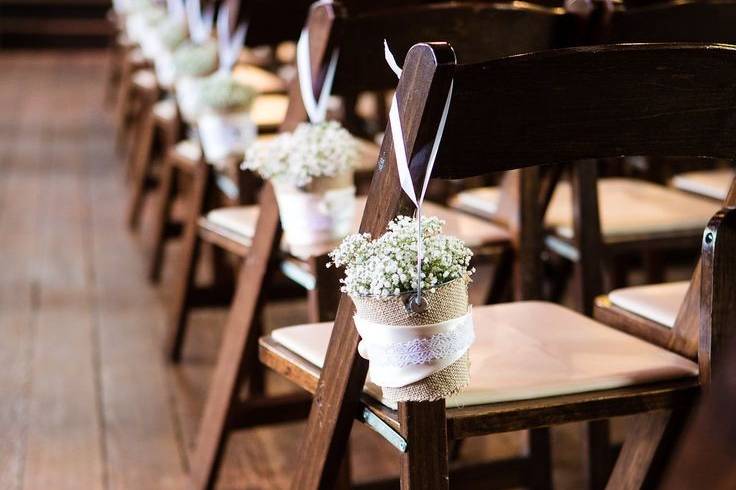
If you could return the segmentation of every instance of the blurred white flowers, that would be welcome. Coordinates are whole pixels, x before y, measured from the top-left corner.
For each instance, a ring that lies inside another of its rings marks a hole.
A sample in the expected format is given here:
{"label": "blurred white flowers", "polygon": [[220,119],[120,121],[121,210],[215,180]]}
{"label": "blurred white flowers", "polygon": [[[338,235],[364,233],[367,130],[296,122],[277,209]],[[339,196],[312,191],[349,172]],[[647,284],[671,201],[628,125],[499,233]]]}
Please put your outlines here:
{"label": "blurred white flowers", "polygon": [[248,149],[243,168],[257,172],[263,179],[271,179],[298,187],[305,187],[316,177],[332,177],[352,170],[359,163],[360,154],[356,139],[336,121],[330,121],[315,124],[305,123],[300,124],[293,133],[283,133],[273,139],[255,143]]}
{"label": "blurred white flowers", "polygon": [[[417,286],[417,222],[415,218],[401,216],[389,223],[388,231],[376,240],[372,240],[369,234],[356,234],[346,237],[338,248],[331,252],[332,265],[345,268],[345,277],[341,279],[342,291],[354,296],[388,297],[415,290]],[[424,257],[422,264],[422,288],[433,291],[435,287],[458,278],[470,276],[475,270],[469,268],[472,252],[460,239],[442,234],[443,221],[436,217],[426,217],[422,222],[423,247]]]}

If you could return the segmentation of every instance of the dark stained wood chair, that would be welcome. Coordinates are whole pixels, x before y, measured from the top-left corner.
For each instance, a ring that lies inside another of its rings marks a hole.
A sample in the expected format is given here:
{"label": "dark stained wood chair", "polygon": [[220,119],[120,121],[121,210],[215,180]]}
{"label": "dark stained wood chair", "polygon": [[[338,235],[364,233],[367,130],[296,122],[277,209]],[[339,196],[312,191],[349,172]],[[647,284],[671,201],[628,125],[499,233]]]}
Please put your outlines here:
{"label": "dark stained wood chair", "polygon": [[[700,293],[699,285],[702,265],[698,261],[690,281],[655,284],[618,289],[597,298],[594,310],[595,318],[602,322],[666,348],[678,348],[688,355],[693,356],[698,349],[690,333],[698,330],[699,319],[695,314],[697,310],[692,307],[699,303]],[[732,178],[730,188],[722,205],[726,207],[736,207],[736,179]]]}
{"label": "dark stained wood chair", "polygon": [[[574,37],[579,19],[560,10],[528,6],[517,7],[475,3],[419,6],[353,13],[350,3],[322,3],[313,8],[308,21],[313,78],[319,86],[333,47],[340,47],[340,57],[332,93],[348,98],[360,92],[386,90],[395,86],[396,78],[384,63],[383,38],[388,39],[400,60],[414,41],[429,38],[448,38],[456,41],[460,53],[469,60],[478,60],[562,44]],[[251,233],[243,233],[210,219],[200,220],[200,237],[241,255],[247,254],[238,275],[237,287],[229,315],[192,462],[192,476],[198,487],[212,486],[228,434],[245,424],[259,423],[241,407],[251,405],[254,401],[239,399],[240,387],[256,378],[258,328],[257,321],[260,310],[267,299],[274,268],[278,264],[281,233],[277,206],[271,186],[266,184],[260,194],[258,210],[242,208],[229,211],[241,214]],[[321,321],[334,318],[338,298],[335,270],[324,270],[327,249],[287,257],[285,270],[298,267],[301,275],[310,278],[310,310],[313,318]],[[496,256],[497,246],[508,248],[510,240],[507,231],[475,219],[465,236],[479,252],[488,246]],[[539,489],[549,485],[549,441],[547,432],[533,434],[531,441],[539,473]],[[290,91],[291,102],[283,129],[290,130],[307,118],[296,81]],[[178,359],[184,335],[184,324],[172,323],[169,352],[172,359]],[[174,317],[175,322],[185,320],[184,315]],[[180,296],[179,306],[186,302],[186,296]],[[379,159],[379,169],[386,161]]]}
{"label": "dark stained wood chair", "polygon": [[[736,335],[718,344],[712,355],[715,365],[713,380],[688,424],[682,439],[678,441],[675,456],[669,463],[661,489],[689,488],[706,488],[716,490],[724,490],[736,487],[736,475],[732,464],[736,457],[736,421],[732,416],[736,407]],[[705,310],[721,301],[733,302],[735,294],[732,281],[733,265],[723,265],[721,253],[728,254],[733,246],[734,220],[733,208],[720,215],[712,252],[707,260],[711,261],[702,279],[701,289],[706,293],[701,295]],[[726,308],[712,315],[711,322],[732,326],[736,321],[733,308]],[[714,261],[719,261],[718,265],[713,265]],[[709,321],[707,317],[700,321]]]}
{"label": "dark stained wood chair", "polygon": [[[472,396],[474,384],[491,397],[484,404],[448,408],[445,402],[400,403],[396,411],[363,394],[368,364],[357,353],[358,335],[352,323],[354,306],[344,294],[330,335],[329,325],[303,325],[300,338],[328,328],[329,342],[321,370],[314,362],[316,356],[296,340],[287,347],[275,334],[261,341],[260,358],[269,366],[316,393],[292,488],[313,489],[329,487],[335,479],[354,417],[381,421],[381,432],[401,449],[401,488],[448,489],[448,441],[471,436],[641,413],[639,428],[628,436],[611,480],[611,488],[635,488],[658,477],[657,463],[666,455],[681,418],[710,377],[712,350],[719,348],[727,331],[716,313],[733,307],[731,301],[706,306],[699,329],[682,333],[688,344],[698,346],[696,353],[658,347],[555,305],[544,303],[515,303],[474,308],[478,341],[470,350],[482,353],[469,391]],[[426,169],[426,149],[435,133],[450,83],[454,81],[453,97],[442,142],[433,174],[435,178],[465,178],[496,171],[575,160],[592,167],[592,160],[622,155],[664,155],[728,157],[736,151],[734,89],[731,82],[736,74],[736,49],[728,46],[678,45],[637,45],[573,48],[512,57],[478,64],[458,64],[450,45],[438,43],[417,45],[409,53],[397,91],[412,174],[422,179]],[[401,193],[391,137],[384,140],[360,231],[380,235],[394,216],[412,212],[411,202]],[[716,219],[704,236],[704,265],[719,227]],[[718,255],[727,267],[712,273],[718,276],[733,267],[731,251]],[[511,354],[531,344],[545,346],[523,356]],[[512,340],[508,326],[525,333]],[[606,383],[613,371],[618,382]]]}

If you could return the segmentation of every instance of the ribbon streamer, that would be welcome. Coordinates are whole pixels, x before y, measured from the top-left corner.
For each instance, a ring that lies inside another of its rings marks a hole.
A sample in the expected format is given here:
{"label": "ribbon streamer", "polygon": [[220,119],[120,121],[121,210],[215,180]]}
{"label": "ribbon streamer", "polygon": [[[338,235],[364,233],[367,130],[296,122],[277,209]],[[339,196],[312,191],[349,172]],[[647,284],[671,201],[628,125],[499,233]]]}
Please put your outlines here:
{"label": "ribbon streamer", "polygon": [[209,39],[211,33],[214,16],[214,10],[211,4],[203,13],[201,9],[200,0],[186,0],[185,4],[190,37],[195,44],[201,44],[205,42]]}
{"label": "ribbon streamer", "polygon": [[247,30],[247,23],[241,23],[232,35],[230,31],[231,27],[230,14],[234,11],[236,17],[236,10],[231,7],[231,2],[224,2],[218,13],[217,24],[218,44],[218,48],[220,71],[228,72],[231,71],[239,56],[245,41]]}
{"label": "ribbon streamer", "polygon": [[168,15],[170,18],[178,21],[185,20],[186,16],[185,7],[182,0],[167,0],[167,5]]}
{"label": "ribbon streamer", "polygon": [[310,55],[310,45],[308,28],[304,28],[301,33],[297,46],[297,66],[300,91],[304,106],[311,123],[320,123],[325,121],[327,112],[327,108],[334,78],[340,50],[336,49],[332,53],[318,98],[315,98],[313,90],[312,71]]}
{"label": "ribbon streamer", "polygon": [[[426,309],[426,301],[422,297],[421,275],[423,256],[422,213],[422,206],[443,133],[449,109],[453,91],[454,81],[451,81],[441,118],[436,133],[419,196],[417,196],[412,177],[409,169],[409,165],[399,111],[398,101],[395,93],[389,114],[390,124],[401,187],[417,208],[418,235],[417,240],[417,292],[416,297],[411,299],[408,306],[412,311]],[[387,63],[399,78],[402,72],[384,39],[384,52]]]}

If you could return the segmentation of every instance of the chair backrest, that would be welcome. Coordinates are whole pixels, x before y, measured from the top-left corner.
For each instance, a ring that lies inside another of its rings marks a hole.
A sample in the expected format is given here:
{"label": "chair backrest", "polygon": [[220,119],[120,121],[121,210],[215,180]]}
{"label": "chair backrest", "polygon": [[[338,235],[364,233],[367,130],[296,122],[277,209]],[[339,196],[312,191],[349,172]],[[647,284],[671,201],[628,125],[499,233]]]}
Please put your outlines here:
{"label": "chair backrest", "polygon": [[[401,61],[410,46],[417,42],[438,39],[448,40],[453,43],[462,62],[472,62],[515,54],[569,45],[575,42],[579,19],[559,8],[548,8],[522,3],[506,4],[478,2],[423,4],[388,8],[365,11],[340,2],[320,2],[312,7],[305,28],[309,30],[313,85],[317,93],[322,86],[327,65],[334,49],[339,48],[339,56],[332,93],[336,95],[353,95],[359,92],[391,89],[396,86],[396,77],[386,65],[383,49],[383,39],[388,40],[397,60]],[[306,117],[296,81],[290,91],[291,103],[283,129],[290,130]]]}
{"label": "chair backrest", "polygon": [[605,41],[613,43],[642,42],[688,42],[731,43],[736,42],[736,31],[733,27],[736,22],[736,2],[729,0],[721,1],[700,0],[696,1],[659,2],[615,8],[607,20]]}
{"label": "chair backrest", "polygon": [[[729,158],[736,153],[736,88],[732,82],[736,74],[736,47],[721,45],[624,45],[571,48],[510,57],[477,64],[458,64],[448,43],[417,44],[410,50],[397,91],[410,170],[417,182],[423,180],[429,153],[450,85],[454,81],[453,97],[432,177],[446,179],[466,178],[499,171],[573,161],[581,161],[626,155],[639,155]],[[413,211],[410,201],[401,193],[391,135],[387,130],[363,219],[360,231],[379,236],[393,217]],[[701,354],[707,343],[720,335],[721,325],[713,324],[710,332],[689,330],[678,324],[673,329],[673,337],[688,345],[700,346]],[[698,303],[685,306],[693,311],[697,319],[700,307]],[[687,355],[691,353],[672,345],[673,350]]]}

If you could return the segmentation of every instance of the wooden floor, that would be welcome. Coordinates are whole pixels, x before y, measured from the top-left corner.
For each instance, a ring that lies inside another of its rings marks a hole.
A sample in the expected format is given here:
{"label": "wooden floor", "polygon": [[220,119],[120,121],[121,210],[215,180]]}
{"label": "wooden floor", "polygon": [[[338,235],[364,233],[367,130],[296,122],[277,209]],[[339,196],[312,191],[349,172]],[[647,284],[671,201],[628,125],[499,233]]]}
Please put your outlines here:
{"label": "wooden floor", "polygon": [[[0,411],[0,490],[96,490],[179,490],[186,487],[187,452],[191,446],[218,343],[224,311],[211,309],[194,315],[193,332],[181,367],[170,367],[162,360],[161,347],[171,281],[171,267],[158,290],[144,280],[145,241],[124,229],[123,216],[126,192],[119,159],[114,153],[110,114],[103,106],[106,59],[103,53],[0,54]],[[218,489],[287,489],[303,424],[290,425],[244,432],[231,439]],[[353,435],[353,476],[359,481],[398,473],[398,456],[373,433],[359,426]],[[553,431],[556,488],[581,488],[578,426],[569,426]],[[519,434],[472,440],[463,447],[463,457],[506,456],[520,450]],[[304,321],[305,307],[299,302],[287,307],[268,310],[270,326]]]}

